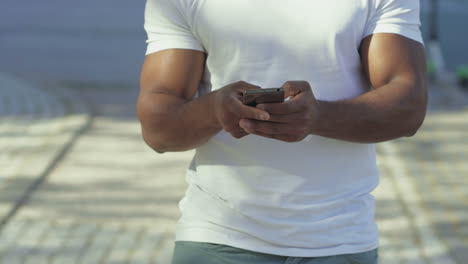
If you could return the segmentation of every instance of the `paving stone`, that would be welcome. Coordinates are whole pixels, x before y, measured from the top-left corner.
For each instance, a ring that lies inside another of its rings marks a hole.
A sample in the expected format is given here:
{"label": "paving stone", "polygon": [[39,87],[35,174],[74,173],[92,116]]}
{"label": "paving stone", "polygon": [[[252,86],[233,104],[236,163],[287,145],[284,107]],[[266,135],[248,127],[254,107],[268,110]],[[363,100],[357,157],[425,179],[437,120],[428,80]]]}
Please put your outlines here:
{"label": "paving stone", "polygon": [[60,250],[50,257],[50,264],[76,263],[88,251],[91,243],[94,238],[95,234],[99,231],[99,227],[95,224],[91,224],[73,223],[68,226],[69,232],[66,238],[63,242]]}
{"label": "paving stone", "polygon": [[26,259],[23,263],[29,263],[33,264],[38,263],[51,263],[53,256],[59,253],[62,249],[62,243],[64,243],[73,229],[68,225],[60,224],[52,220],[49,223],[49,229],[46,234],[39,243],[35,246],[35,250],[33,252],[29,252]]}
{"label": "paving stone", "polygon": [[89,263],[105,263],[106,258],[116,241],[118,236],[123,228],[120,226],[100,226],[97,232],[93,234],[93,238],[89,242],[87,249],[77,262],[78,263],[86,264]]}
{"label": "paving stone", "polygon": [[153,255],[155,255],[155,251],[161,247],[162,242],[164,238],[162,234],[154,232],[151,232],[147,229],[145,229],[145,235],[141,237],[137,247],[135,247],[131,255],[129,263],[134,264],[148,264],[155,263],[153,259]]}
{"label": "paving stone", "polygon": [[16,256],[20,258],[21,263],[27,263],[28,259],[33,258],[39,256],[42,249],[42,243],[49,233],[54,231],[51,228],[51,223],[48,221],[37,221],[37,220],[32,223],[28,230],[28,232],[23,235],[20,240],[19,238],[15,244],[15,248],[21,249],[21,253]]}
{"label": "paving stone", "polygon": [[144,230],[141,229],[139,230],[132,228],[127,228],[123,227],[125,228],[119,233],[113,246],[110,250],[106,259],[105,258],[105,263],[127,263],[129,260],[132,254],[135,249],[137,242],[143,234],[142,233]]}
{"label": "paving stone", "polygon": [[15,244],[18,239],[22,238],[25,233],[30,227],[33,222],[26,220],[19,220],[8,224],[2,231],[0,238],[0,264],[5,257],[5,256],[9,254],[10,250],[14,248],[16,244]]}
{"label": "paving stone", "polygon": [[49,226],[47,222],[43,221],[30,221],[26,229],[17,236],[15,240],[10,247],[2,256],[0,260],[0,263],[24,263],[29,254],[37,249],[37,243],[41,240],[44,235],[46,230]]}

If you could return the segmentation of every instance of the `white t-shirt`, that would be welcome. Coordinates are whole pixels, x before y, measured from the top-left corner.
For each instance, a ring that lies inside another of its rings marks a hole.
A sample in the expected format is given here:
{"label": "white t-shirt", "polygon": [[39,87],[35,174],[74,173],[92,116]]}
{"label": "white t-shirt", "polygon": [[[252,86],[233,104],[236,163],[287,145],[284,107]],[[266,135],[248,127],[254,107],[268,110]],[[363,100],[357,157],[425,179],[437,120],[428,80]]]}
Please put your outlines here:
{"label": "white t-shirt", "polygon": [[[378,247],[378,231],[374,219],[374,198],[370,193],[378,184],[375,144],[359,144],[312,135],[307,141],[288,143],[253,135],[238,140],[222,130],[198,149],[186,174],[188,189],[179,204],[182,215],[177,225],[176,240],[199,241],[223,244],[254,251],[287,256],[309,257],[364,252]],[[355,97],[365,92],[369,85],[363,78],[358,49],[363,38],[373,33],[396,33],[422,43],[418,0],[328,0],[324,1],[296,0],[275,1],[271,0],[148,0],[145,15],[145,29],[148,35],[147,54],[170,48],[199,50],[207,53],[204,75],[199,87],[198,96],[240,80],[264,87],[278,87],[288,80],[305,80],[309,82],[317,99],[330,101]]]}

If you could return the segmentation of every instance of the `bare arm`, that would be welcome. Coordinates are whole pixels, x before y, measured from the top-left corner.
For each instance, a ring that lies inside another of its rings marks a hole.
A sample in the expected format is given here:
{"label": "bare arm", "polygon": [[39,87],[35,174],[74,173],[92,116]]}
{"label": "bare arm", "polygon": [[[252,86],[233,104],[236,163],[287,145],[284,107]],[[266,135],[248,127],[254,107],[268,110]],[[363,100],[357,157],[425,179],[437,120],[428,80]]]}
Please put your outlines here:
{"label": "bare arm", "polygon": [[364,143],[373,143],[385,141],[401,137],[414,135],[421,125],[425,117],[427,100],[426,75],[426,69],[424,49],[420,43],[395,34],[375,34],[363,40],[360,50],[363,68],[373,88],[371,91],[352,99],[329,102],[316,100],[308,83],[304,81],[286,82],[283,86],[289,94],[294,96],[292,100],[281,104],[264,104],[256,106],[267,111],[271,114],[269,122],[263,122],[244,119],[239,123],[247,132],[289,142],[299,141],[309,134],[313,134],[336,139]]}
{"label": "bare arm", "polygon": [[363,68],[373,88],[371,91],[353,99],[334,102],[320,102],[322,115],[320,124],[312,132],[316,134],[341,139],[360,142],[381,142],[405,136],[413,136],[422,124],[425,116],[427,100],[426,75],[426,68],[424,50],[421,44],[398,35],[390,34],[376,34],[365,39],[360,48]]}
{"label": "bare arm", "polygon": [[178,49],[167,49],[146,56],[141,72],[140,87],[140,93],[137,105],[137,111],[141,124],[143,137],[146,143],[160,153],[170,150],[181,151],[204,142],[210,137],[221,129],[210,112],[210,100],[209,96],[196,100],[190,101],[197,91],[204,67],[205,54],[199,51]]}
{"label": "bare arm", "polygon": [[256,87],[244,82],[237,82],[200,97],[193,99],[201,80],[204,68],[205,54],[199,51],[183,49],[167,49],[146,56],[141,72],[140,93],[137,104],[137,113],[141,123],[143,137],[146,143],[156,151],[160,153],[168,151],[183,151],[192,149],[204,143],[223,128],[237,138],[247,135],[238,125],[240,117],[259,118],[261,114],[268,115],[268,113],[256,108],[244,106],[238,99],[239,91]]}

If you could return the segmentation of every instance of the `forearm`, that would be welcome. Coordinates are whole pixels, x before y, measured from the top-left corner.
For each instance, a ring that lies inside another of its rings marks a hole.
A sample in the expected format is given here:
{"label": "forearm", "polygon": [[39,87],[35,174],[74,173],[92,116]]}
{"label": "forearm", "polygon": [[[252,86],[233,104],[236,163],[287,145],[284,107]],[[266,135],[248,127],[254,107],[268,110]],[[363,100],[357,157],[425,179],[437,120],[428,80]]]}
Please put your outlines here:
{"label": "forearm", "polygon": [[421,125],[424,119],[426,106],[426,96],[410,95],[405,92],[412,89],[405,89],[405,83],[392,82],[384,86],[366,93],[353,99],[330,102],[326,101],[318,101],[320,116],[319,120],[312,129],[312,134],[347,141],[363,143],[375,143],[389,140],[405,136],[410,136],[414,135]]}
{"label": "forearm", "polygon": [[143,136],[147,144],[159,153],[170,151],[184,151],[192,149],[204,143],[222,129],[218,123],[213,112],[213,103],[215,99],[215,91],[203,96],[187,101],[177,98],[171,98],[172,102],[167,105],[168,98],[163,97],[172,95],[159,95],[152,97],[146,97],[146,101],[141,102],[139,111],[147,113],[141,118]]}

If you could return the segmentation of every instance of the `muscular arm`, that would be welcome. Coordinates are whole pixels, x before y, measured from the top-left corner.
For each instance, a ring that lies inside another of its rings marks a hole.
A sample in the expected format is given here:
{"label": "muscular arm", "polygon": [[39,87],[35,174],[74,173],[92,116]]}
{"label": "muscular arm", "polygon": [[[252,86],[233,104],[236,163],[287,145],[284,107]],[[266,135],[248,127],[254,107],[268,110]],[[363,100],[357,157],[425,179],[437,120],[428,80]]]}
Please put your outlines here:
{"label": "muscular arm", "polygon": [[312,130],[313,134],[349,141],[365,143],[373,143],[385,141],[401,137],[414,135],[421,125],[425,117],[427,100],[426,75],[426,69],[424,49],[420,43],[395,34],[374,34],[363,40],[360,50],[363,68],[372,86],[372,90],[354,99],[332,102],[318,101],[320,116],[316,126]]}
{"label": "muscular arm", "polygon": [[166,49],[147,55],[141,72],[140,91],[137,106],[137,113],[141,124],[143,137],[146,143],[157,152],[161,153],[169,151],[184,151],[192,149],[204,143],[223,128],[237,139],[247,135],[238,125],[240,118],[250,118],[256,120],[269,118],[267,112],[243,104],[240,99],[241,91],[260,87],[241,81],[229,84],[217,90],[196,98],[193,98],[199,86],[204,68],[205,54],[199,51],[183,49]]}
{"label": "muscular arm", "polygon": [[143,137],[146,143],[156,151],[160,153],[168,151],[182,151],[191,149],[203,143],[220,130],[221,126],[217,123],[212,112],[212,94],[192,100],[198,88],[202,75],[204,67],[205,53],[193,50],[167,49],[146,56],[141,72],[140,87],[140,93],[137,105],[137,111],[141,124]]}
{"label": "muscular arm", "polygon": [[363,40],[360,50],[363,69],[373,88],[360,96],[348,100],[330,101],[316,100],[307,81],[288,81],[282,86],[292,99],[283,103],[259,104],[257,107],[270,113],[270,119],[266,122],[244,119],[240,120],[240,126],[249,133],[289,142],[300,141],[309,134],[313,134],[341,140],[363,143],[373,143],[385,141],[401,137],[414,135],[423,122],[425,116],[427,100],[426,89],[426,70],[424,50],[422,45],[414,41],[395,34],[376,34]]}

